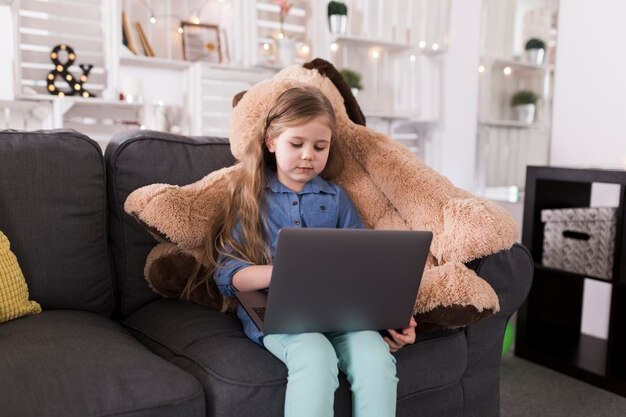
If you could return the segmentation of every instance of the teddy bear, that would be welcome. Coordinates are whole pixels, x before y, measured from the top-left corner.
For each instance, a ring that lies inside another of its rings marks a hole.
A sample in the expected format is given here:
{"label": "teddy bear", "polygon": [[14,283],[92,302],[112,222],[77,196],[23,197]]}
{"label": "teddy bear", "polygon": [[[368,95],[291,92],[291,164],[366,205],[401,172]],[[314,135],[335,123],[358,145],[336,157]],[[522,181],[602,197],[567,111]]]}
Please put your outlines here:
{"label": "teddy bear", "polygon": [[[235,96],[229,134],[231,152],[237,160],[241,159],[247,143],[255,138],[270,107],[282,92],[296,85],[307,84],[320,89],[329,99],[336,113],[338,150],[343,160],[343,168],[332,178],[326,178],[342,187],[349,195],[367,227],[373,229],[428,230],[433,232],[433,239],[414,308],[418,331],[458,327],[472,324],[499,311],[498,297],[492,287],[472,270],[466,267],[465,263],[511,247],[516,240],[517,228],[512,217],[502,207],[457,188],[447,179],[426,165],[405,146],[365,126],[365,117],[350,89],[336,68],[325,60],[318,58],[304,64],[286,67],[272,77]],[[125,211],[139,221],[159,242],[148,255],[144,271],[145,277],[153,290],[166,297],[179,298],[190,276],[202,269],[202,247],[211,237],[207,231],[227,192],[229,180],[239,168],[237,164],[212,172],[195,183],[183,186],[153,184],[135,190],[125,201]],[[189,297],[190,301],[221,311],[233,310],[236,300],[219,295],[213,282],[207,287],[198,287]]]}

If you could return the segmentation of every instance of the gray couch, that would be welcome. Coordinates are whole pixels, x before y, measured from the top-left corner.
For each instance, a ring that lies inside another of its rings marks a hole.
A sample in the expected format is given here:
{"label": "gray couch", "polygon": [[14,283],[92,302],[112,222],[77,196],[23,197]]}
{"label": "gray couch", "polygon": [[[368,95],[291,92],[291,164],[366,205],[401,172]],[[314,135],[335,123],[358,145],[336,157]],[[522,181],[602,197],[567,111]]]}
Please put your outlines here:
{"label": "gray couch", "polygon": [[[164,299],[152,292],[142,277],[145,257],[156,242],[139,224],[122,211],[127,194],[140,186],[158,182],[186,184],[197,180],[209,172],[234,163],[226,139],[192,138],[146,131],[124,133],[113,137],[103,157],[96,142],[74,131],[26,132],[0,131],[0,228],[7,236],[25,274],[32,298],[42,304],[43,313],[0,324],[0,415],[20,417],[37,416],[87,417],[204,416],[281,416],[287,372],[283,364],[244,336],[238,318],[177,300]],[[520,245],[469,264],[497,290],[502,308],[500,314],[462,329],[436,331],[418,336],[418,342],[398,351],[398,416],[497,416],[499,412],[499,368],[503,335],[507,320],[525,299],[531,283],[532,263],[527,251]],[[336,394],[336,416],[350,416],[351,400],[344,377]]]}

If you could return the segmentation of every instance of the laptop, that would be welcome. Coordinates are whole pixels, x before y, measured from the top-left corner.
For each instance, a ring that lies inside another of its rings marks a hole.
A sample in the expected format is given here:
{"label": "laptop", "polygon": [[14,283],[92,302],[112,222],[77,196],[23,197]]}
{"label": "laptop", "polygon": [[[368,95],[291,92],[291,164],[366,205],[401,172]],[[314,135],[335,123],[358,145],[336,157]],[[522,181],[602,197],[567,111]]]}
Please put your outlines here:
{"label": "laptop", "polygon": [[414,305],[432,239],[432,233],[428,231],[414,231],[314,228],[283,228],[279,233],[277,246],[269,291],[236,292],[238,300],[260,330],[266,334],[279,333],[293,333],[399,329],[407,327]]}

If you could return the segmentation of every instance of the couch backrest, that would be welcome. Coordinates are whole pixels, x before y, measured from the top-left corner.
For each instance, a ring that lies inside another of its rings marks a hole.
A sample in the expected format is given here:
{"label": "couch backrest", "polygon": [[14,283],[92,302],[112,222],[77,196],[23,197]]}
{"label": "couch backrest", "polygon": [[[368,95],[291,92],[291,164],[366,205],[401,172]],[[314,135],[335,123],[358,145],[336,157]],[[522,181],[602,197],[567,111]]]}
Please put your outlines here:
{"label": "couch backrest", "polygon": [[185,185],[196,181],[213,171],[234,164],[227,138],[189,137],[158,132],[141,130],[124,132],[113,136],[106,150],[105,157],[107,166],[110,234],[110,246],[112,251],[116,273],[118,296],[121,316],[125,316],[147,303],[159,297],[149,287],[145,280],[143,271],[147,255],[158,242],[137,221],[123,211],[123,205],[129,194],[137,188],[154,183],[165,183],[175,185]]}
{"label": "couch backrest", "polygon": [[73,130],[55,130],[30,132],[0,131],[0,228],[8,237],[28,284],[31,298],[41,304],[44,309],[76,309],[111,316],[114,311],[114,283],[107,243],[105,176],[105,167],[101,150],[96,142]]}

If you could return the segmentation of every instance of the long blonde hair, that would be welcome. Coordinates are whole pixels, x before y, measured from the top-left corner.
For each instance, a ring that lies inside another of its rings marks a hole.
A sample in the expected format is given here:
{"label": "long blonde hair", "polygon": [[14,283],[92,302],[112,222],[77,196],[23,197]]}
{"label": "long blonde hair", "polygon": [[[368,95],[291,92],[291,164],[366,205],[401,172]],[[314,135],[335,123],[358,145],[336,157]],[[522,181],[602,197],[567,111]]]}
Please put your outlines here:
{"label": "long blonde hair", "polygon": [[336,119],[331,103],[318,88],[307,86],[292,87],[283,92],[269,111],[262,125],[258,127],[255,139],[248,144],[237,175],[230,184],[228,196],[217,216],[207,230],[207,240],[203,250],[203,263],[206,268],[202,273],[200,263],[182,292],[181,298],[189,300],[192,292],[200,286],[205,286],[210,296],[215,299],[218,295],[214,286],[210,285],[214,273],[218,266],[218,256],[222,254],[256,265],[272,264],[272,260],[266,233],[264,210],[264,191],[267,179],[266,169],[276,169],[275,155],[266,147],[266,139],[276,137],[289,128],[301,125],[319,117],[325,118],[332,133],[328,162],[320,175],[326,179],[334,179],[342,169],[342,160],[336,141]]}

